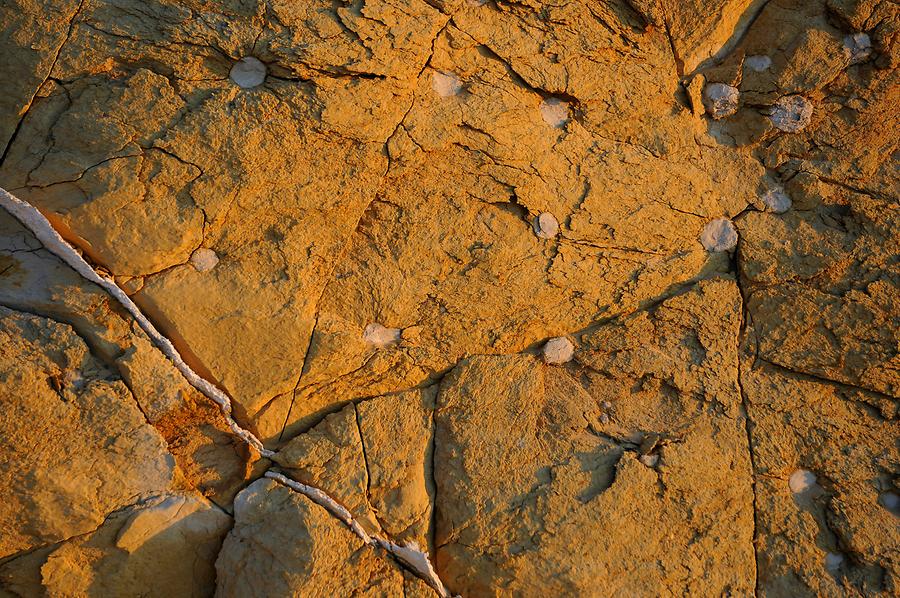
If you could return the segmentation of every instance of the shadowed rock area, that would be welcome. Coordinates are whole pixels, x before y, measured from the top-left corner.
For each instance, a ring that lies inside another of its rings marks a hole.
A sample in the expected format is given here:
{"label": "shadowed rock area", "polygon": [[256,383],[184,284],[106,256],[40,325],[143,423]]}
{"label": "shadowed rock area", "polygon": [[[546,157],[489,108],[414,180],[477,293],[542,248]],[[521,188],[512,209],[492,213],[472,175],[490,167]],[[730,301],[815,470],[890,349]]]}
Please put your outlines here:
{"label": "shadowed rock area", "polygon": [[0,11],[0,315],[0,597],[113,596],[894,596],[900,593],[900,203],[900,74],[900,7],[876,0],[515,0],[226,0],[9,0]]}

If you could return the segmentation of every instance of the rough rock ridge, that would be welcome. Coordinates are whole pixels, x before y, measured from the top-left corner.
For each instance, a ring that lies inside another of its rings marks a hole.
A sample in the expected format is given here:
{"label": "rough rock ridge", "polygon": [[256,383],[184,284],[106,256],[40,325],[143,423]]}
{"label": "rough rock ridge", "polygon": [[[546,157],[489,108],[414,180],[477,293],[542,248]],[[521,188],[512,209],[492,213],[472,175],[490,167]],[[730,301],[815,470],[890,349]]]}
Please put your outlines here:
{"label": "rough rock ridge", "polygon": [[[25,219],[7,194],[0,194],[0,286],[0,596],[669,596],[892,596],[900,593],[900,356],[898,157],[900,14],[897,3],[872,0],[515,0],[225,0],[10,0],[0,5],[0,187],[39,212]],[[35,222],[65,239],[50,242]]]}

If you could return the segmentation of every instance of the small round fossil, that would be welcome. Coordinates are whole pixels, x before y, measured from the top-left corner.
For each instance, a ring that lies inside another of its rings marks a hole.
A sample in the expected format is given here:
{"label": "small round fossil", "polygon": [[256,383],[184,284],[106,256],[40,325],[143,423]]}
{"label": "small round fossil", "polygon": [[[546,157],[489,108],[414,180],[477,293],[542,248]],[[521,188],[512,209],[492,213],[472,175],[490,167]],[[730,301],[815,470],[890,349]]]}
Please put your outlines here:
{"label": "small round fossil", "polygon": [[463,84],[457,75],[451,72],[435,71],[432,77],[432,88],[441,98],[451,97],[459,94],[463,87]]}
{"label": "small round fossil", "polygon": [[190,258],[190,262],[196,271],[201,272],[209,271],[217,265],[219,261],[217,254],[210,248],[201,247],[194,251]]}
{"label": "small round fossil", "polygon": [[781,97],[776,101],[771,113],[770,119],[773,124],[778,130],[789,133],[795,133],[801,131],[810,124],[813,112],[813,105],[808,99],[800,95],[791,95]]}
{"label": "small round fossil", "polygon": [[720,252],[731,251],[737,246],[738,238],[738,233],[732,222],[726,218],[719,218],[711,221],[707,224],[701,234],[700,239],[701,243],[706,250],[712,252]]}
{"label": "small round fossil", "polygon": [[739,90],[735,87],[721,83],[708,83],[704,89],[703,96],[703,103],[706,110],[712,118],[716,120],[735,114],[739,107],[740,94]]}
{"label": "small round fossil", "polygon": [[559,224],[554,215],[548,212],[544,212],[535,217],[533,224],[533,229],[537,237],[544,239],[550,239],[555,237],[559,232]]}
{"label": "small round fossil", "polygon": [[574,357],[574,346],[568,338],[564,337],[556,337],[547,341],[542,350],[543,358],[546,364],[557,365],[567,363]]}
{"label": "small round fossil", "polygon": [[569,121],[569,104],[561,99],[552,97],[541,101],[540,110],[543,120],[552,127],[557,128],[561,128]]}
{"label": "small round fossil", "polygon": [[400,341],[402,333],[401,329],[393,328],[388,328],[378,323],[371,323],[366,326],[363,335],[364,340],[369,343],[381,347],[385,347],[396,343]]}
{"label": "small round fossil", "polygon": [[235,84],[244,89],[248,89],[256,87],[262,84],[265,80],[267,72],[265,64],[255,57],[248,56],[241,59],[232,66],[230,73],[230,78]]}

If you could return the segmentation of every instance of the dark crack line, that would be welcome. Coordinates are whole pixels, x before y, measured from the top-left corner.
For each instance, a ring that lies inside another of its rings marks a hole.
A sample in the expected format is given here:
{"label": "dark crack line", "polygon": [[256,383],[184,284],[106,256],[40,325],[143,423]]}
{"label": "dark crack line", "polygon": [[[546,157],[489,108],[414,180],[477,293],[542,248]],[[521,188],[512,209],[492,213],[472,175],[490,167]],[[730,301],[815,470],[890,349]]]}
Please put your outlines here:
{"label": "dark crack line", "polygon": [[74,29],[75,23],[83,8],[85,0],[80,0],[79,6],[71,17],[66,35],[56,52],[52,62],[43,81],[36,87],[34,92],[24,108],[24,111],[15,128],[0,158],[0,167],[1,169],[13,145],[33,105],[37,95],[50,78],[61,54],[63,49],[68,42]]}
{"label": "dark crack line", "polygon": [[[742,372],[742,346],[747,338],[748,332],[751,327],[752,318],[747,303],[744,289],[741,283],[740,262],[741,250],[739,237],[738,244],[731,259],[731,267],[741,300],[741,319],[738,333],[736,337],[736,380],[743,410],[745,419],[744,423],[750,466],[750,481],[753,494],[752,498],[753,516],[752,547],[754,558],[754,596],[759,596],[759,565],[760,557],[757,547],[759,524],[759,508],[756,472],[758,471],[753,448],[753,424],[750,411],[750,402],[743,385]],[[758,347],[755,347],[754,360],[758,354]]]}

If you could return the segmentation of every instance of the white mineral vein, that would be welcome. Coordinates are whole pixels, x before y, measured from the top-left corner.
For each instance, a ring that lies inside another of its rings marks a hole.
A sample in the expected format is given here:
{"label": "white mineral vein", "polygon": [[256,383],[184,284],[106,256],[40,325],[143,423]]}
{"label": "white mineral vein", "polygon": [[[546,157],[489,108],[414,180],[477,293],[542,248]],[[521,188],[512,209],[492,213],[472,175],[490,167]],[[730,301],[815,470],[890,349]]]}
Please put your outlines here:
{"label": "white mineral vein", "polygon": [[450,594],[446,589],[434,569],[426,552],[421,550],[415,543],[402,546],[378,536],[371,536],[362,528],[349,511],[326,494],[318,489],[291,479],[277,472],[267,471],[265,476],[303,494],[327,510],[343,522],[367,544],[378,545],[392,554],[410,568],[421,578],[427,582],[444,598],[449,598]]}
{"label": "white mineral vein", "polygon": [[[258,438],[238,425],[231,416],[231,400],[223,391],[197,374],[183,359],[170,340],[157,330],[125,292],[112,280],[100,274],[82,258],[75,248],[62,238],[43,214],[30,204],[17,198],[0,187],[0,205],[34,234],[47,250],[53,253],[85,279],[98,285],[115,298],[135,319],[144,331],[175,366],[192,386],[219,405],[224,416],[234,433],[266,457],[274,456],[274,452],[265,448]],[[367,544],[378,544],[408,566],[446,598],[449,594],[434,569],[426,553],[413,544],[401,546],[383,538],[369,536],[346,508],[319,489],[290,479],[281,474],[269,471],[264,475],[303,494],[327,510],[343,522]]]}
{"label": "white mineral vein", "polygon": [[0,205],[34,234],[47,250],[53,253],[85,279],[98,285],[105,290],[114,298],[134,317],[138,324],[192,386],[219,405],[223,415],[234,433],[256,449],[262,456],[269,457],[275,453],[265,448],[260,440],[251,433],[238,425],[231,416],[232,408],[230,398],[220,389],[196,373],[183,359],[170,340],[157,330],[125,292],[112,280],[101,275],[81,257],[74,247],[62,238],[43,214],[30,204],[17,198],[0,187]]}

